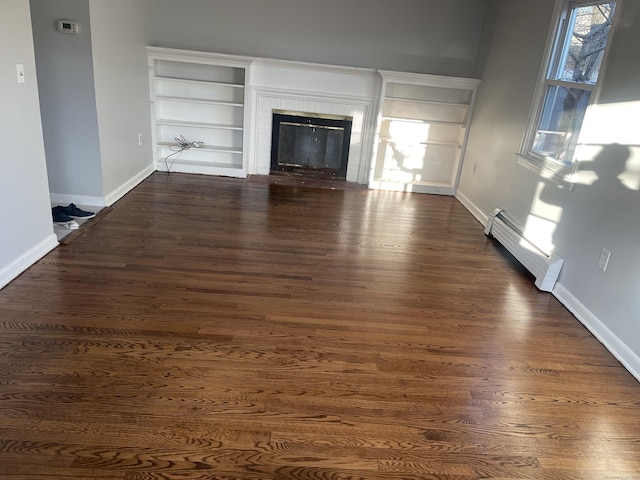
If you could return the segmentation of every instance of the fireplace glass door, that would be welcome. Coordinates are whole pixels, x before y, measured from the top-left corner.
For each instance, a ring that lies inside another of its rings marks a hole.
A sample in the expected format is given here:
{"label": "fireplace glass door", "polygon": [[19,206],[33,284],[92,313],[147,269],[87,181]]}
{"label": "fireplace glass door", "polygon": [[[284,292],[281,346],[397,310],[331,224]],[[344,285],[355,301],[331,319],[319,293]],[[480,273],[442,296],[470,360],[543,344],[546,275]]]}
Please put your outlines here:
{"label": "fireplace glass door", "polygon": [[349,142],[351,131],[351,120],[316,116],[310,116],[279,113],[274,112],[273,119],[272,154],[271,168],[272,172],[287,172],[293,174],[339,179],[345,179],[346,175],[349,149]]}

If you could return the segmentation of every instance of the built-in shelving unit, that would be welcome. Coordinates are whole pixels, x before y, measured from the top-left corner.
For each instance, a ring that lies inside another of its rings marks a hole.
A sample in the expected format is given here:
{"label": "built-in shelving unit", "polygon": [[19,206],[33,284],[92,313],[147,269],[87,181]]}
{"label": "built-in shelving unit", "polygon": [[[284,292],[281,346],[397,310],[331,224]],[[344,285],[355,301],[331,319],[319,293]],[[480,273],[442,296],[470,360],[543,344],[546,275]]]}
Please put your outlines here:
{"label": "built-in shelving unit", "polygon": [[[157,170],[243,177],[247,174],[245,126],[248,118],[247,70],[253,59],[244,57],[177,50],[148,46],[152,113],[154,125],[155,163]],[[189,148],[180,147],[183,138]]]}
{"label": "built-in shelving unit", "polygon": [[456,190],[466,141],[471,112],[479,80],[398,72],[380,71],[383,80],[382,84],[377,131],[377,143],[371,169],[370,188],[454,195]]}

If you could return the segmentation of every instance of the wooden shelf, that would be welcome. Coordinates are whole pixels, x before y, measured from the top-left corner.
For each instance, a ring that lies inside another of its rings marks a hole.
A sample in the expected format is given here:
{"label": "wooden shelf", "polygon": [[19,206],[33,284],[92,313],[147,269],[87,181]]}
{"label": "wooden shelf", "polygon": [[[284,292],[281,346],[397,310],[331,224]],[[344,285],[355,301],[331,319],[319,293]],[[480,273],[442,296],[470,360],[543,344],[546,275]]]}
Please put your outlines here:
{"label": "wooden shelf", "polygon": [[419,141],[415,142],[399,141],[393,140],[393,138],[387,137],[380,137],[380,140],[385,142],[389,144],[400,145],[405,145],[409,146],[413,145],[436,146],[452,148],[457,149],[461,149],[462,145],[458,143],[443,142],[433,141]]}
{"label": "wooden shelf", "polygon": [[199,98],[183,97],[156,96],[156,101],[166,101],[188,103],[194,103],[216,105],[220,105],[234,107],[242,107],[245,105],[242,103],[234,102],[218,100],[203,99]]}
{"label": "wooden shelf", "polygon": [[411,123],[431,124],[438,125],[445,125],[462,127],[462,128],[466,127],[466,123],[445,121],[438,120],[432,119],[420,119],[404,117],[388,116],[384,116],[382,121],[397,121]]}
{"label": "wooden shelf", "polygon": [[420,99],[414,99],[395,97],[390,97],[388,96],[384,99],[387,100],[410,103],[427,105],[446,106],[464,108],[469,108],[469,104],[465,103],[450,102],[440,101],[424,100]]}
{"label": "wooden shelf", "polygon": [[[236,164],[220,163],[213,161],[208,161],[206,162],[180,157],[173,162],[174,167],[175,165],[204,166],[213,167],[217,169],[225,169],[234,170],[241,169],[242,165],[240,162]],[[170,158],[169,163],[171,164],[172,160]]]}
{"label": "wooden shelf", "polygon": [[[245,154],[248,143],[244,130],[248,115],[246,104],[249,98],[246,86],[248,68],[252,60],[246,57],[189,52],[155,47],[148,47],[152,101],[152,111],[155,126],[153,142],[156,146],[154,153],[157,169],[195,173],[243,177],[247,175]],[[181,150],[174,138],[181,136],[188,141],[204,142],[203,146]],[[173,154],[168,163],[165,158]]]}
{"label": "wooden shelf", "polygon": [[158,119],[156,122],[157,125],[163,125],[181,127],[203,128],[210,129],[232,130],[243,131],[243,126],[239,125],[221,124],[204,122],[186,121],[175,120],[169,119]]}
{"label": "wooden shelf", "polygon": [[[227,147],[212,145],[204,145],[201,147],[191,147],[187,149],[182,150],[184,152],[195,152],[199,151],[220,152],[236,154],[243,154],[243,148],[233,147]],[[156,145],[161,148],[165,148],[178,147],[177,143],[165,142],[160,142]],[[176,149],[171,152],[176,152],[181,151]]]}
{"label": "wooden shelf", "polygon": [[380,178],[375,178],[375,181],[379,182],[388,183],[393,183],[413,185],[427,186],[431,186],[443,188],[451,187],[450,183],[433,181],[428,182],[418,181],[411,181],[399,182],[392,178],[386,178],[382,177]]}
{"label": "wooden shelf", "polygon": [[473,102],[479,81],[470,79],[381,71],[383,82],[379,106],[378,145],[370,179],[370,188],[454,195],[456,189],[464,152]]}
{"label": "wooden shelf", "polygon": [[188,84],[199,85],[216,86],[236,88],[240,89],[244,89],[246,87],[244,85],[240,84],[225,82],[221,82],[201,80],[188,79],[176,77],[156,76],[156,78],[161,81],[164,80],[171,81]]}

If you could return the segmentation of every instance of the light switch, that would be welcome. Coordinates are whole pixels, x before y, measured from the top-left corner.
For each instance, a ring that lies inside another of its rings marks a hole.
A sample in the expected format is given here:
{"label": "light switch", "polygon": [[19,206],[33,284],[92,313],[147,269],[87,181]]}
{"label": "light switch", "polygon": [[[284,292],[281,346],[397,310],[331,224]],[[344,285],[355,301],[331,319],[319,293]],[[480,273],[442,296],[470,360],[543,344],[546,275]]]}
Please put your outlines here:
{"label": "light switch", "polygon": [[25,83],[24,66],[23,64],[16,64],[17,78],[17,84],[21,84]]}

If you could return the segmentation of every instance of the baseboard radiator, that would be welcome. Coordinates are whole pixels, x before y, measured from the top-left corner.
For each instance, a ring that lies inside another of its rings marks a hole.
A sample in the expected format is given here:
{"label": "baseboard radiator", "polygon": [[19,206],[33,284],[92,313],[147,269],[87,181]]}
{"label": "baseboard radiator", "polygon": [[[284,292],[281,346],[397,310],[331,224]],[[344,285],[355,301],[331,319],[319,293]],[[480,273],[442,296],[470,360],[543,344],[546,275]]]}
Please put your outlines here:
{"label": "baseboard radiator", "polygon": [[496,209],[489,218],[484,232],[499,241],[536,279],[535,284],[541,291],[551,291],[555,284],[560,273],[564,260],[555,253],[549,256],[523,237],[521,229],[516,226],[514,222],[510,221],[503,209]]}

